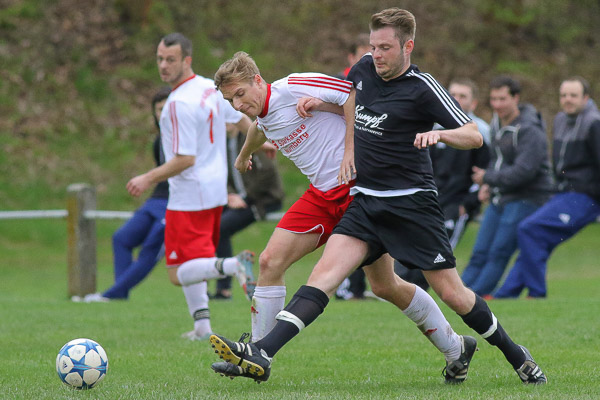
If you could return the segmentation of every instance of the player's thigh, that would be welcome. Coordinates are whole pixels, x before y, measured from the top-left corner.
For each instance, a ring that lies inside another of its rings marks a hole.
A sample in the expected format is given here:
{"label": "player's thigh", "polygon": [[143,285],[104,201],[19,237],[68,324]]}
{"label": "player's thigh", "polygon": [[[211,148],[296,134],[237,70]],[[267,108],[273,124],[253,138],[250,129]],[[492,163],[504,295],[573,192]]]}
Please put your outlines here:
{"label": "player's thigh", "polygon": [[276,228],[273,233],[265,249],[261,255],[261,259],[266,258],[268,260],[260,260],[272,265],[277,265],[282,268],[286,269],[293,263],[297,261],[305,255],[315,250],[320,236],[320,233],[297,233],[278,228]]}
{"label": "player's thigh", "polygon": [[329,239],[325,247],[323,254],[311,274],[307,284],[311,286],[319,288],[329,296],[331,296],[346,277],[350,275],[364,260],[368,252],[368,247],[367,243],[359,239],[347,235],[334,234]]}

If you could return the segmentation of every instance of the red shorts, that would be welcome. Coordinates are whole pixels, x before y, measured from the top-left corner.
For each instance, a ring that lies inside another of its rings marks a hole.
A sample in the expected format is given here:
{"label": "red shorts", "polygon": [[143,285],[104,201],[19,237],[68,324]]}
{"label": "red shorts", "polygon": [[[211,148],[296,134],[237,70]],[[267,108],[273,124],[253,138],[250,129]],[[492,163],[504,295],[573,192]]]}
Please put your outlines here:
{"label": "red shorts", "polygon": [[291,206],[278,223],[277,227],[295,233],[321,233],[317,247],[323,245],[328,239],[334,227],[339,221],[349,205],[353,197],[349,195],[349,190],[352,185],[341,185],[323,193],[311,184],[305,193]]}
{"label": "red shorts", "polygon": [[165,234],[165,249],[166,263],[167,267],[172,267],[177,266],[187,261],[198,258],[209,258],[214,257],[219,240],[220,221],[223,207],[215,207],[217,208],[199,211],[182,211],[166,210],[165,221],[166,219]]}

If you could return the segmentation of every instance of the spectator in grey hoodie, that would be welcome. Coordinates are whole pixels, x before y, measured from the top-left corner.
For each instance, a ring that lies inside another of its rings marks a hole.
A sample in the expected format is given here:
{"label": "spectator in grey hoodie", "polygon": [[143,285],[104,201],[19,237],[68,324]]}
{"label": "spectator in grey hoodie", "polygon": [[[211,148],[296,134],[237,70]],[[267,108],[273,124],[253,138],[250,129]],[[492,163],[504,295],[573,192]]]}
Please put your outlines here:
{"label": "spectator in grey hoodie", "polygon": [[553,128],[553,157],[554,173],[558,186],[558,193],[520,224],[518,230],[518,243],[520,254],[502,286],[494,296],[499,298],[518,297],[526,287],[530,298],[545,297],[547,293],[545,276],[547,261],[554,248],[574,235],[587,225],[597,219],[600,215],[600,114],[594,102],[589,98],[589,85],[586,80],[580,77],[572,77],[563,81],[559,90],[561,111],[555,116]]}
{"label": "spectator in grey hoodie", "polygon": [[481,201],[491,201],[484,214],[470,260],[462,275],[463,282],[480,296],[490,295],[498,284],[510,259],[517,247],[517,227],[522,220],[531,214],[548,199],[553,189],[548,152],[548,147],[545,126],[540,115],[531,104],[520,104],[520,86],[517,81],[507,76],[499,76],[490,82],[490,104],[494,112],[491,124],[491,159],[487,169],[473,167],[473,181],[481,186],[479,196]]}

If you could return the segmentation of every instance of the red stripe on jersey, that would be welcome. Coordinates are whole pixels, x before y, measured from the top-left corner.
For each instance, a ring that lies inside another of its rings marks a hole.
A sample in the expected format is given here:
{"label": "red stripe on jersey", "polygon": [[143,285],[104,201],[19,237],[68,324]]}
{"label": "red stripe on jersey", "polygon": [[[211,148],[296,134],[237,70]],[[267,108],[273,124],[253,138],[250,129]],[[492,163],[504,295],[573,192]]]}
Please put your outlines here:
{"label": "red stripe on jersey", "polygon": [[213,129],[213,112],[211,109],[209,117],[210,128],[209,129],[209,135],[211,145],[213,142],[214,144]]}
{"label": "red stripe on jersey", "polygon": [[257,117],[262,118],[263,118],[267,115],[269,107],[269,102],[271,95],[271,84],[267,84],[267,96],[266,94],[265,104],[263,105],[263,109],[259,116]]}
{"label": "red stripe on jersey", "polygon": [[196,77],[195,73],[194,75],[191,76],[182,81],[172,88],[172,92],[175,91],[175,90],[186,82]]}
{"label": "red stripe on jersey", "polygon": [[341,92],[349,94],[350,93],[350,89],[344,89],[344,90],[334,87],[326,85],[320,84],[301,83],[289,82],[290,85],[302,85],[309,86],[326,88],[340,91]]}
{"label": "red stripe on jersey", "polygon": [[172,125],[172,133],[173,147],[173,151],[176,155],[177,154],[178,146],[178,122],[175,108],[176,104],[175,102],[170,102],[169,107],[170,117]]}
{"label": "red stripe on jersey", "polygon": [[319,83],[333,86],[334,88],[338,88],[350,90],[352,87],[352,83],[348,81],[341,80],[336,78],[324,77],[320,77],[317,76],[313,77],[290,77],[288,80],[289,83],[297,84],[301,84],[306,82],[311,83]]}

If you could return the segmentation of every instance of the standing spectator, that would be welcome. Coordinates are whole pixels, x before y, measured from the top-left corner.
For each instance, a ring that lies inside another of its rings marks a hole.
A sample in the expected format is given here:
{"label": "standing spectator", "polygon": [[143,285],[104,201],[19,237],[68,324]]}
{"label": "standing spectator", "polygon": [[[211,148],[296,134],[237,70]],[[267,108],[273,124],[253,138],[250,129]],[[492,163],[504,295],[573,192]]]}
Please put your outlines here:
{"label": "standing spectator", "polygon": [[[461,107],[476,124],[484,139],[483,145],[479,148],[468,150],[460,150],[439,142],[429,149],[432,163],[434,178],[438,193],[438,199],[444,215],[446,231],[450,239],[450,246],[454,249],[465,230],[467,223],[478,215],[481,203],[478,198],[479,185],[473,182],[471,176],[473,167],[486,168],[490,160],[489,141],[489,125],[475,115],[474,112],[477,105],[477,96],[478,92],[476,84],[468,78],[454,80],[450,83],[448,91],[458,102]],[[402,278],[417,285],[426,290],[429,286],[421,270],[407,268],[395,261],[395,272]],[[440,125],[436,124],[433,129],[443,129]]]}
{"label": "standing spectator", "polygon": [[531,104],[519,104],[521,87],[517,81],[507,76],[499,76],[491,81],[490,103],[494,113],[491,125],[491,160],[488,169],[473,167],[473,181],[481,186],[480,199],[491,198],[491,202],[485,211],[470,260],[462,275],[463,282],[480,296],[489,295],[493,292],[502,276],[507,265],[517,246],[517,227],[520,222],[532,213],[547,200],[553,189],[551,176],[545,127],[540,115]]}
{"label": "standing spectator", "polygon": [[[227,139],[228,161],[228,202],[222,213],[219,244],[216,251],[217,257],[231,257],[233,253],[231,240],[233,235],[249,226],[256,221],[264,220],[267,213],[275,212],[281,210],[284,193],[281,178],[277,169],[276,156],[277,149],[270,143],[265,143],[260,150],[253,154],[253,168],[242,175],[234,166],[234,162],[246,138],[246,134],[237,131]],[[217,280],[214,299],[231,299],[231,276]]]}
{"label": "standing spectator", "polygon": [[560,87],[560,106],[562,110],[555,116],[553,128],[553,163],[558,192],[545,204],[521,223],[518,229],[519,256],[501,288],[495,294],[496,298],[518,297],[524,288],[528,289],[528,295],[534,299],[547,296],[546,277],[547,261],[555,247],[570,238],[588,224],[596,220],[600,215],[600,114],[594,102],[590,98],[588,81],[580,77],[572,77],[563,81]]}
{"label": "standing spectator", "polygon": [[182,287],[190,314],[194,320],[194,329],[183,336],[191,340],[207,339],[211,331],[206,280],[235,275],[245,290],[251,291],[247,284],[254,280],[252,274],[253,254],[245,250],[236,257],[216,258],[215,252],[218,241],[220,218],[223,206],[227,201],[226,122],[233,123],[240,130],[246,131],[251,123],[249,118],[234,110],[216,89],[212,80],[194,74],[192,68],[192,45],[190,40],[180,33],[172,33],[162,38],[157,49],[157,64],[161,79],[170,85],[172,90],[161,113],[160,128],[166,163],[131,179],[126,186],[130,194],[137,197],[155,183],[169,178],[169,198],[166,211],[165,250],[168,273],[171,283]]}
{"label": "standing spectator", "polygon": [[[377,259],[386,252],[408,267],[422,269],[432,287],[443,301],[462,317],[465,323],[503,353],[523,383],[546,383],[546,377],[526,348],[514,343],[483,299],[465,287],[456,272],[455,261],[443,223],[443,216],[435,193],[436,189],[427,148],[441,141],[458,148],[467,149],[481,146],[483,139],[476,126],[434,78],[410,63],[416,27],[414,16],[406,10],[391,7],[373,15],[370,23],[372,54],[364,57],[353,67],[348,77],[353,83],[350,99],[343,105],[347,124],[346,146],[340,173],[345,182],[356,172],[356,185],[351,189],[356,195],[334,230],[306,285],[301,287],[278,316],[276,325],[264,338],[254,343],[233,342],[221,336],[213,335],[210,340],[220,357],[247,372],[244,376],[265,381],[270,373],[272,358],[283,346],[310,324],[323,312],[336,288],[354,269]],[[466,379],[470,361],[476,348],[476,339],[468,340],[464,337],[461,357],[446,364],[443,373],[447,383],[460,383]],[[445,130],[432,130],[435,121],[441,123]],[[329,342],[324,337],[323,346]]]}
{"label": "standing spectator", "polygon": [[[127,299],[131,289],[139,283],[148,275],[164,254],[164,242],[165,214],[168,198],[168,180],[158,183],[151,195],[126,223],[119,228],[112,237],[114,264],[115,283],[104,292],[88,294],[83,298],[83,302],[105,302],[114,299]],[[151,105],[152,113],[158,132],[153,143],[153,154],[156,166],[162,165],[165,160],[160,137],[159,119],[162,109],[171,90],[169,86],[161,88],[154,96]],[[136,260],[133,259],[133,251],[137,246],[141,246]],[[74,297],[73,300],[80,301],[79,297]]]}
{"label": "standing spectator", "polygon": [[361,33],[356,36],[354,40],[351,44],[348,50],[347,57],[347,66],[337,77],[344,79],[346,78],[352,67],[355,63],[359,61],[362,56],[367,53],[370,52],[371,48],[368,33]]}

